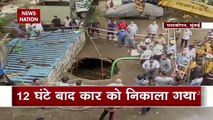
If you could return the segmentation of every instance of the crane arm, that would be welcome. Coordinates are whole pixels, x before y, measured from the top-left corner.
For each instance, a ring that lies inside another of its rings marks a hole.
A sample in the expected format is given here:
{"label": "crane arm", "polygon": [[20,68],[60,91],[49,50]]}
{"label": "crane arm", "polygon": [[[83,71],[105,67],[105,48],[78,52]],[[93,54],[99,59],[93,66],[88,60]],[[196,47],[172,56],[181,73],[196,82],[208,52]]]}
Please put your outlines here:
{"label": "crane arm", "polygon": [[159,5],[173,8],[181,10],[192,13],[197,14],[203,16],[210,17],[208,18],[213,18],[213,6],[208,5],[200,2],[195,2],[191,0],[180,0],[182,1],[178,0],[160,0]]}

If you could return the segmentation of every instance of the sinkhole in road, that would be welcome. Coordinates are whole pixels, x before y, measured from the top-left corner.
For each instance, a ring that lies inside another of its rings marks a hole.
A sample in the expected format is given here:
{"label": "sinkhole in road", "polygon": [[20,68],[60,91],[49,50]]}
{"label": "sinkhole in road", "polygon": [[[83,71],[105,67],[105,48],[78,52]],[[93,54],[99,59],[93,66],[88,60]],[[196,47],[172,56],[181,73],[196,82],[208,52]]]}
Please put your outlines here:
{"label": "sinkhole in road", "polygon": [[[70,73],[77,77],[92,80],[102,80],[109,79],[110,77],[111,67],[114,60],[110,59],[106,58],[108,59],[90,58],[81,58],[83,59],[75,60],[77,61],[73,63],[69,72]],[[114,74],[117,74],[119,70],[116,64],[115,67]]]}

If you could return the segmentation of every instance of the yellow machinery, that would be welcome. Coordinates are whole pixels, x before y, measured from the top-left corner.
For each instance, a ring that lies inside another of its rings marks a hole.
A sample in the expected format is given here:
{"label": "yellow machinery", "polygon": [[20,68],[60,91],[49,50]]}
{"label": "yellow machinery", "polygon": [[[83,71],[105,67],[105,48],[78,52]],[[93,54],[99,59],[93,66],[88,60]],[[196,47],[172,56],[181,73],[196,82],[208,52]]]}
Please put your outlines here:
{"label": "yellow machinery", "polygon": [[191,0],[160,0],[159,5],[167,7],[171,7],[172,8],[181,10],[192,13],[197,14],[199,15],[208,17],[213,18],[213,6],[211,6],[201,2],[195,2]]}
{"label": "yellow machinery", "polygon": [[[211,6],[201,2],[195,2],[191,0],[159,0],[159,3],[158,4],[165,7],[170,7],[176,9],[182,10],[187,12],[197,14],[203,16],[210,17],[208,18],[213,18],[213,6]],[[141,13],[143,12],[144,6],[142,2],[140,1],[142,0],[134,0],[135,2],[136,9]],[[186,17],[187,17],[187,15],[183,15]]]}

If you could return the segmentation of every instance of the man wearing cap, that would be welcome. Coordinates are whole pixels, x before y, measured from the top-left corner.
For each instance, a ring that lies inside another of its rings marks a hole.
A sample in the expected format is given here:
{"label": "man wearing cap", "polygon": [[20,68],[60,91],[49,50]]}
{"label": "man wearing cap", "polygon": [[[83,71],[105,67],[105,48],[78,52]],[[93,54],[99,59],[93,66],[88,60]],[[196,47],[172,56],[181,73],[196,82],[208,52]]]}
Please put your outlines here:
{"label": "man wearing cap", "polygon": [[137,48],[141,51],[142,51],[141,47],[145,46],[147,49],[151,50],[151,49],[153,45],[151,38],[148,36],[144,38],[146,39],[144,40],[142,40],[137,46]]}

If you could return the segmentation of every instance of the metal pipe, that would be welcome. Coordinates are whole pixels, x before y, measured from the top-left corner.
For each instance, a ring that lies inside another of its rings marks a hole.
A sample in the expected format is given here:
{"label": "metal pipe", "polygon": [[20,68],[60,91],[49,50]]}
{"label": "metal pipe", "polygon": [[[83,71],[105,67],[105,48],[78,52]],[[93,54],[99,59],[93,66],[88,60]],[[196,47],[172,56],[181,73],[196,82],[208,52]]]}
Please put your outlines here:
{"label": "metal pipe", "polygon": [[117,62],[121,60],[139,60],[139,57],[121,57],[123,58],[119,58],[115,60],[112,64],[111,69],[111,78],[114,74],[114,68]]}

